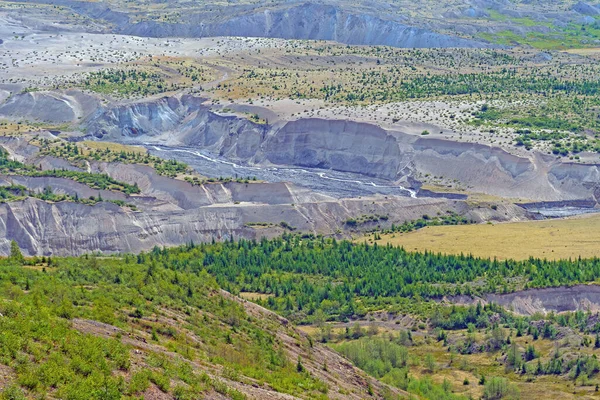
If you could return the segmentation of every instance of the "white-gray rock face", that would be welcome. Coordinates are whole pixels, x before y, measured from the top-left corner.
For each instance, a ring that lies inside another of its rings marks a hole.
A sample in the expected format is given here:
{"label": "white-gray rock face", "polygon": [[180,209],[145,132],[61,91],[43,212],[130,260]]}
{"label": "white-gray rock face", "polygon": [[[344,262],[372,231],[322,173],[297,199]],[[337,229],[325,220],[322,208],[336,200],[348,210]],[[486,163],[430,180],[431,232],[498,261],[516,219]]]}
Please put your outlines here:
{"label": "white-gray rock face", "polygon": [[237,160],[248,160],[255,156],[267,133],[268,128],[234,116],[222,116],[210,111],[206,106],[202,105],[203,99],[187,95],[179,97],[165,97],[158,100],[129,104],[98,111],[84,126],[88,133],[99,139],[126,140],[131,141],[140,140],[175,145],[190,145],[204,148]]}
{"label": "white-gray rock face", "polygon": [[235,16],[229,19],[207,23],[201,15],[189,16],[185,22],[175,24],[147,21],[134,24],[124,29],[122,33],[144,36],[159,37],[173,36],[194,37],[226,36],[265,37],[293,39],[333,40],[343,43],[365,45],[387,45],[397,47],[420,48],[443,47],[486,47],[487,45],[482,42],[437,33],[427,29],[413,27],[394,20],[385,20],[380,17],[367,14],[356,14],[331,5],[307,3],[298,6],[260,10],[245,15]]}
{"label": "white-gray rock face", "polygon": [[578,285],[571,287],[564,287],[541,289],[531,289],[509,294],[491,294],[486,296],[486,300],[506,307],[521,315],[532,315],[536,313],[587,311],[596,312],[600,311],[600,286],[594,285]]}
{"label": "white-gray rock face", "polygon": [[[218,198],[213,204],[182,209],[176,207],[151,209],[162,201],[157,198],[147,198],[146,210],[134,212],[111,203],[105,202],[92,206],[66,202],[52,204],[32,198],[23,201],[0,204],[0,255],[10,254],[10,240],[16,240],[23,252],[29,255],[75,255],[98,251],[105,253],[126,252],[137,252],[150,249],[156,246],[174,246],[186,243],[228,239],[232,236],[237,237],[255,238],[275,236],[286,230],[278,225],[282,220],[301,231],[331,234],[342,228],[345,220],[367,211],[390,216],[388,223],[417,219],[424,213],[432,215],[450,210],[463,213],[468,211],[468,207],[464,202],[441,199],[416,199],[404,198],[306,202],[291,204],[283,201],[298,200],[297,193],[284,184],[249,185],[251,190],[235,184],[224,187],[219,184],[209,190],[223,190],[223,198],[230,201],[220,203]],[[271,227],[252,229],[248,223],[270,224]],[[524,212],[515,206],[510,217],[523,216]],[[239,199],[240,205],[230,200],[234,198]],[[142,205],[143,200],[135,202]]]}
{"label": "white-gray rock face", "polygon": [[347,172],[351,172],[394,180],[398,177],[402,166],[409,162],[410,147],[401,149],[396,139],[383,129],[370,124],[339,120],[306,119],[289,122],[272,134],[262,147],[263,158],[273,164],[288,165],[335,170]]}
{"label": "white-gray rock face", "polygon": [[600,8],[598,5],[594,5],[584,2],[581,1],[577,3],[571,8],[576,12],[586,15],[591,16],[595,16],[600,15]]}
{"label": "white-gray rock face", "polygon": [[188,8],[179,14],[176,22],[165,22],[144,18],[138,22],[135,16],[110,8],[110,3],[69,0],[32,0],[39,3],[59,4],[70,8],[75,12],[96,20],[104,20],[108,30],[117,33],[148,37],[202,37],[231,36],[321,40],[334,40],[342,43],[364,45],[384,45],[413,48],[448,47],[489,47],[488,43],[438,33],[430,29],[412,26],[396,19],[386,19],[385,15],[368,9],[350,10],[346,6],[315,3],[293,4],[285,3],[272,5],[268,7],[231,4],[225,14],[217,14],[200,6]]}
{"label": "white-gray rock face", "polygon": [[401,132],[387,131],[374,125],[344,120],[301,119],[270,126],[255,124],[243,118],[218,115],[201,104],[203,100],[190,96],[179,98],[164,98],[159,100],[125,105],[103,111],[85,123],[87,133],[110,140],[151,142],[196,147],[239,163],[250,165],[276,165],[331,169],[395,181],[403,177],[429,174],[459,181],[475,192],[483,192],[505,197],[530,199],[537,201],[552,201],[600,198],[600,165],[566,163],[555,158],[534,153],[527,157],[513,155],[497,147],[410,135]]}
{"label": "white-gray rock face", "polygon": [[465,304],[474,305],[478,303],[494,303],[502,306],[520,315],[530,316],[538,313],[545,314],[550,313],[583,311],[600,312],[600,285],[591,284],[589,285],[578,285],[567,287],[544,288],[538,289],[528,289],[512,293],[502,294],[486,294],[483,298],[466,296],[453,296],[444,298],[444,301],[452,304]]}
{"label": "white-gray rock face", "polygon": [[74,123],[87,116],[93,112],[99,105],[97,99],[92,96],[83,93],[77,90],[69,90],[62,92],[28,92],[16,94],[6,98],[4,102],[0,104],[0,116],[13,119],[23,119],[31,121],[36,121],[54,123]]}

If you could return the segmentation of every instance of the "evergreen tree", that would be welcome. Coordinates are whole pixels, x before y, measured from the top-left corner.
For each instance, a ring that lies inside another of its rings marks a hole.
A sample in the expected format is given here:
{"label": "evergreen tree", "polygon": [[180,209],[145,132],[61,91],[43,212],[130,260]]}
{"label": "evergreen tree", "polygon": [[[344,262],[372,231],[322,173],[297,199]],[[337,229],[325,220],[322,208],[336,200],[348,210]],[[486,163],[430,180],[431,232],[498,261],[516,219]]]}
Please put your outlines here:
{"label": "evergreen tree", "polygon": [[10,249],[10,257],[9,255],[10,260],[21,265],[23,265],[24,261],[24,258],[18,245],[16,241],[12,239]]}

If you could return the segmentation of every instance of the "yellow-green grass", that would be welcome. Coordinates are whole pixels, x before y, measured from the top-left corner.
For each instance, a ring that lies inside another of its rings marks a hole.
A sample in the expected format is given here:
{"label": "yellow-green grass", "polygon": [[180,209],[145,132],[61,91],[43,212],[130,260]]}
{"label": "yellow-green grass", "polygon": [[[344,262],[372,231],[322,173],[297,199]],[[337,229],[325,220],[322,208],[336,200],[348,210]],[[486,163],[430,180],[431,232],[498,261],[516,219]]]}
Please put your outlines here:
{"label": "yellow-green grass", "polygon": [[111,142],[101,142],[89,141],[85,141],[81,143],[88,148],[94,150],[104,150],[108,149],[113,152],[121,152],[146,154],[147,150],[143,147],[139,146],[127,145]]}
{"label": "yellow-green grass", "polygon": [[[409,354],[422,363],[411,367],[411,374],[416,377],[431,376],[434,382],[441,384],[445,378],[451,383],[454,392],[480,399],[484,387],[478,385],[478,379],[483,375],[488,379],[492,377],[504,377],[517,387],[521,400],[532,399],[560,399],[583,398],[595,398],[595,386],[598,381],[596,377],[592,377],[584,387],[578,380],[576,387],[567,375],[546,375],[534,376],[515,373],[510,369],[506,369],[503,359],[505,355],[503,351],[477,353],[466,355],[454,354],[452,362],[450,354],[441,342],[430,341],[409,348]],[[521,355],[531,343],[541,355],[542,363],[545,364],[549,361],[558,342],[560,354],[567,352],[572,354],[577,353],[590,355],[594,354],[594,347],[586,347],[574,348],[561,346],[562,341],[557,342],[550,340],[542,339],[534,341],[528,336],[518,338],[514,336],[510,339],[516,343]],[[427,354],[433,355],[436,362],[436,368],[434,372],[428,371],[422,364]],[[477,332],[477,341],[485,341],[485,335]],[[466,336],[466,331],[456,332],[459,336]],[[461,384],[466,377],[469,381],[469,385]],[[535,365],[538,359],[528,362]]]}
{"label": "yellow-green grass", "polygon": [[264,301],[271,297],[275,297],[274,296],[273,294],[268,294],[253,292],[240,292],[238,296],[246,300],[253,301],[260,300]]}
{"label": "yellow-green grass", "polygon": [[575,54],[587,56],[596,55],[600,55],[600,47],[593,47],[591,48],[585,48],[571,49],[565,50],[565,52],[573,54]]}
{"label": "yellow-green grass", "polygon": [[[594,398],[597,377],[591,377],[584,387],[579,380],[574,388],[573,381],[566,375],[546,375],[534,376],[527,374],[516,373],[506,367],[504,361],[505,352],[501,350],[490,352],[483,352],[465,355],[457,354],[451,354],[441,341],[436,340],[430,336],[421,337],[414,334],[414,345],[408,348],[410,360],[409,365],[410,373],[413,377],[422,378],[428,376],[437,384],[442,384],[445,379],[452,384],[452,392],[475,398],[481,398],[484,387],[478,384],[479,378],[483,375],[488,379],[492,377],[504,377],[517,387],[521,400],[588,398]],[[542,363],[546,364],[550,359],[558,343],[560,353],[581,354],[591,355],[595,352],[593,346],[566,346],[564,340],[555,341],[547,339],[532,340],[531,336],[516,337],[512,335],[511,340],[517,344],[519,354],[523,354],[528,345],[532,344],[541,356]],[[434,356],[436,366],[434,371],[430,371],[423,365],[426,355]],[[464,340],[467,335],[466,329],[449,333],[453,340]],[[487,333],[477,331],[474,335],[478,343],[485,343]],[[509,329],[503,329],[505,335],[509,335]],[[533,365],[537,364],[537,359],[528,363]],[[468,385],[463,384],[465,378],[469,381]]]}
{"label": "yellow-green grass", "polygon": [[61,125],[41,123],[32,123],[25,121],[19,121],[19,122],[7,120],[0,120],[0,136],[19,136],[23,134],[30,133],[36,134],[40,131],[45,130],[64,130],[68,129],[68,125]]}
{"label": "yellow-green grass", "polygon": [[376,242],[403,246],[407,250],[422,251],[426,250],[448,254],[470,254],[479,257],[522,260],[531,257],[552,259],[585,258],[600,256],[600,215],[594,214],[574,218],[508,223],[449,226],[434,226],[403,234],[382,235],[382,239]]}

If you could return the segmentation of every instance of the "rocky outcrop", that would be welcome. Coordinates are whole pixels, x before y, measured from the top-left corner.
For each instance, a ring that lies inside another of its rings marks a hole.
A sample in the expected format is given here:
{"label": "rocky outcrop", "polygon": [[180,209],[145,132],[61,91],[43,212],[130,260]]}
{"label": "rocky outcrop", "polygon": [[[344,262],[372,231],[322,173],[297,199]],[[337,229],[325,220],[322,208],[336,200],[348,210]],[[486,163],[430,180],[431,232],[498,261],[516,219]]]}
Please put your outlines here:
{"label": "rocky outcrop", "polygon": [[154,142],[172,145],[188,145],[200,147],[239,160],[250,160],[258,151],[267,131],[266,127],[241,118],[216,114],[203,105],[203,99],[187,95],[179,97],[165,97],[158,100],[123,105],[98,111],[84,126],[88,133],[99,139]]}
{"label": "rocky outcrop", "polygon": [[272,134],[262,147],[263,156],[261,158],[274,164],[286,165],[294,165],[313,168],[330,169],[361,174],[395,180],[403,166],[408,162],[410,151],[409,146],[401,149],[396,139],[383,129],[373,125],[341,120],[303,119],[289,122]]}
{"label": "rocky outcrop", "polygon": [[397,140],[385,130],[373,125],[341,120],[306,119],[288,122],[280,126],[273,127],[253,123],[243,118],[216,114],[202,104],[202,99],[186,95],[179,98],[169,97],[154,101],[123,105],[100,112],[85,124],[86,132],[98,139],[153,142],[162,144],[191,146],[204,149],[238,162],[257,164],[289,165],[352,172],[394,180],[409,160],[405,157],[411,150],[406,146],[400,147]]}
{"label": "rocky outcrop", "polygon": [[420,48],[439,47],[488,47],[487,43],[439,33],[429,29],[409,25],[396,19],[384,19],[380,13],[364,9],[351,11],[349,7],[308,2],[303,4],[281,4],[268,7],[243,5],[239,4],[229,5],[226,13],[217,13],[203,7],[189,8],[179,14],[176,22],[159,21],[140,14],[122,12],[112,9],[103,2],[92,2],[72,0],[35,0],[37,2],[63,5],[82,15],[98,20],[103,20],[109,31],[116,33],[149,37],[205,37],[230,36],[283,38],[288,39],[333,40],[342,43],[364,45],[386,45],[398,47]]}
{"label": "rocky outcrop", "polygon": [[202,99],[186,95],[179,97],[166,97],[158,100],[123,105],[101,111],[83,125],[86,131],[97,138],[120,141],[146,142],[194,147],[245,165],[273,165],[328,169],[359,174],[394,181],[403,178],[430,175],[458,181],[472,192],[482,192],[504,197],[528,199],[532,201],[557,201],[595,198],[600,192],[600,165],[570,163],[533,152],[528,156],[513,155],[498,147],[411,135],[403,132],[385,130],[375,125],[345,120],[332,120],[313,118],[281,122],[273,126],[257,124],[236,116],[217,114],[204,105]]}
{"label": "rocky outcrop", "polygon": [[600,8],[596,5],[592,5],[588,3],[581,1],[573,5],[572,10],[581,14],[582,14],[590,16],[596,16],[600,15]]}
{"label": "rocky outcrop", "polygon": [[219,21],[207,22],[203,15],[190,15],[184,23],[164,23],[152,21],[144,21],[123,29],[122,33],[154,37],[180,36],[188,37],[223,36],[262,37],[293,39],[332,40],[342,43],[364,45],[385,45],[397,47],[420,48],[445,47],[487,47],[481,42],[437,33],[427,29],[410,26],[395,20],[388,20],[366,13],[357,14],[332,5],[306,3],[298,6],[267,9],[261,9],[242,15]]}
{"label": "rocky outcrop", "polygon": [[54,123],[74,123],[91,114],[99,105],[98,101],[92,96],[84,94],[76,90],[70,90],[62,92],[28,92],[16,94],[6,99],[4,103],[0,104],[0,117],[14,119]]}
{"label": "rocky outcrop", "polygon": [[[49,187],[57,194],[67,194],[84,198],[101,196],[105,201],[93,206],[70,202],[47,202],[33,198],[0,204],[0,254],[8,254],[11,240],[16,240],[25,253],[31,255],[67,255],[99,251],[104,253],[137,252],[157,246],[173,246],[192,241],[197,242],[239,237],[254,238],[275,236],[290,230],[328,234],[347,232],[346,219],[364,215],[386,215],[387,219],[351,229],[370,229],[379,224],[385,227],[420,218],[423,214],[436,215],[450,211],[465,215],[470,219],[482,220],[466,202],[444,199],[377,196],[351,199],[337,199],[284,182],[214,183],[196,185],[159,175],[147,165],[111,163],[88,161],[87,171],[107,174],[116,180],[138,185],[142,192],[133,196],[114,191],[93,189],[83,184],[65,178],[0,175],[0,185],[22,185],[38,193]],[[37,165],[42,158],[23,137],[1,139],[2,146],[25,162]],[[497,211],[500,219],[524,218],[527,212],[516,206],[507,213]],[[45,156],[46,166],[51,169],[65,161]],[[121,207],[106,200],[119,200],[129,205]]]}
{"label": "rocky outcrop", "polygon": [[540,289],[533,289],[507,294],[498,295],[492,294],[486,296],[486,300],[503,306],[519,314],[526,315],[532,315],[536,313],[562,312],[573,311],[589,311],[596,312],[600,311],[600,286],[594,285],[576,285],[578,286]]}
{"label": "rocky outcrop", "polygon": [[364,214],[389,215],[386,225],[419,218],[424,212],[433,215],[449,210],[462,213],[469,211],[466,203],[437,199],[384,198],[298,203],[284,203],[294,197],[294,191],[279,184],[273,188],[267,186],[251,187],[248,192],[241,186],[225,187],[217,185],[210,189],[224,191],[223,198],[230,201],[182,209],[175,206],[159,207],[159,203],[167,204],[164,199],[149,197],[127,200],[140,206],[140,211],[134,211],[106,202],[91,206],[68,202],[50,203],[31,198],[21,201],[0,204],[0,254],[7,255],[10,250],[10,241],[15,240],[27,255],[75,255],[97,251],[105,253],[136,252],[150,249],[156,246],[176,246],[184,243],[226,239],[232,237],[258,238],[278,235],[289,229],[278,225],[283,221],[300,231],[330,234],[344,228],[344,220]]}
{"label": "rocky outcrop", "polygon": [[600,286],[595,284],[579,285],[564,287],[553,287],[537,289],[528,289],[506,294],[486,294],[481,297],[459,296],[445,297],[442,301],[453,304],[462,304],[469,305],[493,303],[500,305],[517,314],[529,316],[539,313],[544,314],[553,313],[581,311],[600,312]]}

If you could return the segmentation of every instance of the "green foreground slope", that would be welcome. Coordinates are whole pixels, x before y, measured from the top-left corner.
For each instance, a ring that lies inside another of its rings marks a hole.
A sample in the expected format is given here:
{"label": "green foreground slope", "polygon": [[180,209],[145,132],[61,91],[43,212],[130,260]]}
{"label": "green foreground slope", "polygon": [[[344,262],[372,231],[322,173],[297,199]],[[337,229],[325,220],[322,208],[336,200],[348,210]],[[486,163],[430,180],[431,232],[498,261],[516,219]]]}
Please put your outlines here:
{"label": "green foreground slope", "polygon": [[[37,258],[23,260],[15,246],[12,257],[0,261],[0,372],[5,373],[4,398],[121,398],[152,397],[155,390],[176,399],[203,397],[218,393],[231,398],[276,398],[283,393],[302,398],[330,398],[401,397],[409,392],[418,397],[431,399],[479,396],[492,399],[498,389],[503,397],[539,393],[545,387],[552,396],[569,390],[570,381],[592,392],[600,367],[594,352],[600,346],[598,314],[587,312],[526,316],[518,316],[494,304],[446,305],[440,297],[508,292],[530,287],[548,287],[596,280],[600,275],[600,259],[551,262],[533,259],[520,262],[487,260],[466,256],[445,256],[428,253],[412,253],[390,246],[370,246],[319,238],[286,236],[272,240],[228,242],[185,246],[117,257]],[[257,302],[311,329],[312,338],[300,333],[286,320],[228,293],[253,292]],[[371,380],[317,342],[330,342],[356,365],[391,386]]]}

